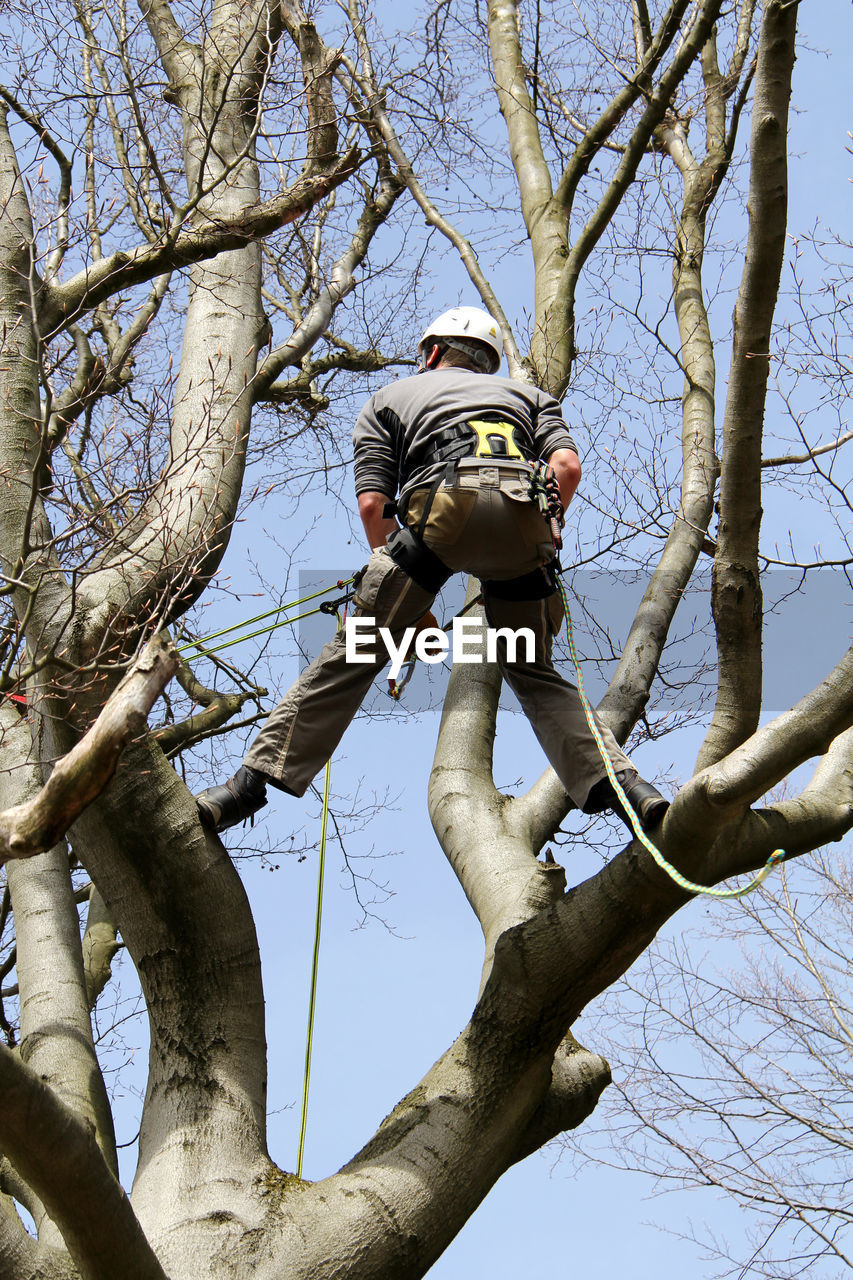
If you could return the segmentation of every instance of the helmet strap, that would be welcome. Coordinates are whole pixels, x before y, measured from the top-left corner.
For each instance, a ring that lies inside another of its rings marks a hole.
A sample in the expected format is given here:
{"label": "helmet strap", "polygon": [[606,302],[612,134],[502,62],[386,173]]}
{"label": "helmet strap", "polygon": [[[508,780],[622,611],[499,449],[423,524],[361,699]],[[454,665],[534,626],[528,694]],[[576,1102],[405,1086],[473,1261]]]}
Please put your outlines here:
{"label": "helmet strap", "polygon": [[452,337],[444,336],[439,339],[434,340],[421,348],[421,371],[425,371],[435,368],[440,362],[446,350],[452,348],[461,352],[474,365],[484,372],[490,373],[495,360],[487,350],[474,344]]}
{"label": "helmet strap", "polygon": [[456,338],[444,338],[445,345],[461,352],[465,355],[475,364],[486,372],[490,372],[494,360],[486,350],[475,345]]}

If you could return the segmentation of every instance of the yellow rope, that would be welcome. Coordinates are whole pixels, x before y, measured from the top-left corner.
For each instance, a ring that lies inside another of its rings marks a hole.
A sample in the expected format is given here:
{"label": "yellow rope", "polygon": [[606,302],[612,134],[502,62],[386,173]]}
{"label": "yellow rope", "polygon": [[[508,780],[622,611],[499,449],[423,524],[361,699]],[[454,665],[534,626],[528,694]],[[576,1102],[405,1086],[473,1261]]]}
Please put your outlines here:
{"label": "yellow rope", "polygon": [[331,766],[330,760],[325,766],[323,797],[314,939],[309,1000],[309,1010],[300,1123],[297,1157],[296,1177],[301,1178],[306,1134],[308,1098],[309,1091],[318,975],[324,881],[326,841],[328,821]]}
{"label": "yellow rope", "polygon": [[756,889],[768,876],[775,866],[785,858],[785,850],[778,848],[771,853],[766,863],[745,887],[729,890],[697,884],[689,880],[667,861],[644,831],[619,782],[595,721],[591,707],[585,693],[580,665],[575,646],[570,612],[562,580],[558,578],[557,582],[560,592],[566,620],[569,649],[576,673],[578,691],[586,719],[606,769],[607,776],[629,819],[636,837],[661,869],[686,892],[697,895],[704,895],[722,899],[734,899],[742,897]]}
{"label": "yellow rope", "polygon": [[336,583],[308,595],[232,625],[194,641],[190,641],[178,646],[178,652],[183,653],[193,648],[203,650],[193,657],[206,656],[258,636],[269,633],[281,627],[290,625],[321,612],[328,611],[323,605],[292,618],[287,618],[252,632],[240,636],[214,648],[209,647],[208,642],[268,619],[337,590],[351,585],[353,578],[336,580]]}
{"label": "yellow rope", "polygon": [[[297,1158],[296,1176],[301,1179],[306,1135],[308,1099],[309,1094],[319,962],[326,848],[329,811],[331,758],[325,766],[323,791],[316,907],[309,1001],[309,1009]],[[338,631],[343,628],[343,618],[337,613]]]}

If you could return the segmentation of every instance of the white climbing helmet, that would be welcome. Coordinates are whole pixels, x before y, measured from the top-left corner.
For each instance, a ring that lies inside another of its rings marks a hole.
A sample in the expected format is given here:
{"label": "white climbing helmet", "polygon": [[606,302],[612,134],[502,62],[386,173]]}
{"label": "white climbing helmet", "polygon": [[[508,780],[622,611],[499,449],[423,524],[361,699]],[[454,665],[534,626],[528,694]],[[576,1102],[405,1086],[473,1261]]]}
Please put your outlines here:
{"label": "white climbing helmet", "polygon": [[418,350],[423,358],[428,343],[453,338],[462,340],[459,345],[481,363],[477,356],[487,359],[486,353],[474,346],[469,347],[461,346],[465,339],[475,339],[489,348],[493,356],[487,372],[494,373],[500,368],[503,351],[503,342],[499,327],[490,314],[476,307],[459,306],[445,312],[432,321],[425,331],[419,343]]}

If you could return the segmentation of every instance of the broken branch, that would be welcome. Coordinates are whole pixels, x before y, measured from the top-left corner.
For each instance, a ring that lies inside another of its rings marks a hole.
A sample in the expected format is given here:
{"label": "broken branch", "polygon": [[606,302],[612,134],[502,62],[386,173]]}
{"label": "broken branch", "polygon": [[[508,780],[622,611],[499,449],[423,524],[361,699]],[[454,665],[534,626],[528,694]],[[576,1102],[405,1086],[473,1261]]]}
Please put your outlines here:
{"label": "broken branch", "polygon": [[46,784],[35,797],[0,814],[0,862],[15,858],[32,857],[54,846],[83,811],[103,790],[113,775],[123,749],[131,738],[145,732],[147,714],[179,666],[178,655],[169,641],[158,635],[152,639],[110,697],[94,724],[77,745],[58,762]]}

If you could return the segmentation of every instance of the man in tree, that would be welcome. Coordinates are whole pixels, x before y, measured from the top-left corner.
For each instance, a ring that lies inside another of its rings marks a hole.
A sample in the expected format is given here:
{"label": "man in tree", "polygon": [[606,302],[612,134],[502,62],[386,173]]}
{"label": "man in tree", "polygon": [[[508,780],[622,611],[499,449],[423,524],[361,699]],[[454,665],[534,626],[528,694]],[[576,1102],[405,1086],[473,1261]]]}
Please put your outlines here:
{"label": "man in tree", "polygon": [[[436,624],[430,609],[438,591],[454,571],[472,572],[481,580],[486,621],[497,633],[497,657],[504,677],[517,696],[547,756],[575,805],[589,814],[613,807],[630,826],[585,718],[578,692],[555,671],[551,657],[552,641],[563,619],[554,570],[556,551],[548,517],[535,495],[533,461],[542,458],[550,468],[551,488],[559,491],[560,520],[580,481],[582,467],[556,400],[523,382],[497,377],[503,348],[496,322],[485,311],[460,306],[434,319],[419,342],[420,372],[378,391],[363,408],[354,429],[355,477],[359,511],[373,556],[357,580],[356,616],[370,616],[400,644],[407,627],[422,631]],[[223,785],[211,787],[196,797],[203,824],[220,832],[252,816],[266,804],[266,783],[300,797],[335,749],[387,657],[380,650],[353,660],[341,633],[328,643],[269,717],[238,772]],[[645,829],[660,821],[669,802],[638,773],[605,725],[597,726],[619,781]],[[509,651],[503,629],[517,633],[523,627],[534,636],[533,652]]]}

